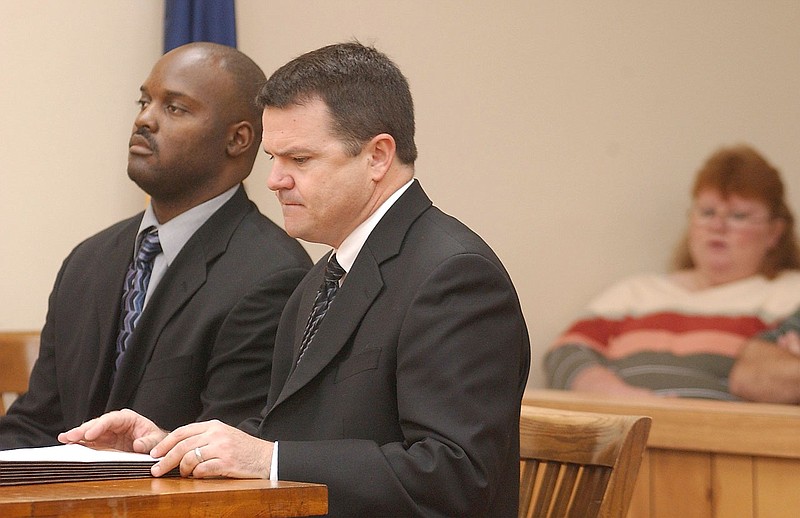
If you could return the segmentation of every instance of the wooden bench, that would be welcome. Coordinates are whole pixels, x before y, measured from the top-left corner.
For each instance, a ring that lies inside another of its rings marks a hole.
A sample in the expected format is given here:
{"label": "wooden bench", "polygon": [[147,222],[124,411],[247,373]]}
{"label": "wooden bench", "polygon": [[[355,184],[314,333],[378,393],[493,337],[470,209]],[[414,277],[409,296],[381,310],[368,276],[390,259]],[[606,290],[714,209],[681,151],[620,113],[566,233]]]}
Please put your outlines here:
{"label": "wooden bench", "polygon": [[0,415],[4,415],[8,404],[18,395],[27,391],[30,372],[38,355],[40,338],[39,332],[27,331],[2,331],[0,335]]}
{"label": "wooden bench", "polygon": [[547,390],[535,390],[526,392],[524,404],[554,408],[598,412],[645,415],[653,418],[647,446],[628,514],[629,518],[707,518],[718,517],[757,518],[797,517],[800,513],[800,406],[669,398],[647,402],[574,392]]}

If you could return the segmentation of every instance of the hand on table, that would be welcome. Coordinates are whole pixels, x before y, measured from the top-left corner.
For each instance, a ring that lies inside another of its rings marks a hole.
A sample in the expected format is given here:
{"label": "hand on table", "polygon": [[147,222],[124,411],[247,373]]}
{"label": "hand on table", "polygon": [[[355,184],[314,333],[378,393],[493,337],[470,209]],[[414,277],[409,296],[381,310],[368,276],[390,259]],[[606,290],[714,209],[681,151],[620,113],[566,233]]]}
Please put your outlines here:
{"label": "hand on table", "polygon": [[131,410],[125,409],[117,411],[113,411],[86,422],[81,425],[66,432],[59,434],[58,440],[63,443],[79,443],[94,447],[102,447],[141,453],[147,453],[166,436],[167,432],[161,429],[148,419]]}
{"label": "hand on table", "polygon": [[202,478],[222,476],[232,478],[269,478],[273,447],[273,443],[256,438],[240,430],[215,420],[182,426],[170,433],[149,452],[152,456],[158,458],[163,457],[151,469],[153,476],[161,476],[179,465],[181,475]]}

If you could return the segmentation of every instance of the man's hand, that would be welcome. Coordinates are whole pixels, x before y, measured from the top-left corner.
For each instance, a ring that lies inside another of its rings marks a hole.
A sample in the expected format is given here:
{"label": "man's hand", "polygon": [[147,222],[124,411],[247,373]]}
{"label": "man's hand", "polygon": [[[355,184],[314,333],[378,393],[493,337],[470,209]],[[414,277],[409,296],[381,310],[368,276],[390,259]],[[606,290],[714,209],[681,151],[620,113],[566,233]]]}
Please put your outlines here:
{"label": "man's hand", "polygon": [[749,340],[741,350],[730,372],[728,382],[731,393],[749,401],[788,404],[800,404],[800,355],[794,351],[800,350],[800,346],[797,342],[798,336],[794,331],[781,336],[776,343],[755,339]]}
{"label": "man's hand", "polygon": [[166,436],[167,432],[157,427],[153,422],[131,410],[125,409],[117,411],[113,411],[86,422],[81,425],[66,432],[59,434],[58,440],[63,443],[80,443],[92,447],[102,447],[141,453],[147,453]]}
{"label": "man's hand", "polygon": [[206,422],[194,423],[180,427],[168,435],[149,452],[154,458],[164,457],[150,469],[153,476],[161,476],[179,465],[181,475],[199,478],[213,477],[248,478],[269,479],[273,448],[273,443],[256,438],[238,429],[216,420]]}

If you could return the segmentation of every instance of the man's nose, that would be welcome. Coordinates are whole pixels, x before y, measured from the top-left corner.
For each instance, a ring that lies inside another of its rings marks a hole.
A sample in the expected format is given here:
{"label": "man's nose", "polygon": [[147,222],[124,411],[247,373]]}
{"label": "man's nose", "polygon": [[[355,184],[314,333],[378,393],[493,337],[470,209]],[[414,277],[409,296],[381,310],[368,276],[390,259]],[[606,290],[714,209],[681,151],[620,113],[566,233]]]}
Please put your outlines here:
{"label": "man's nose", "polygon": [[280,159],[273,159],[272,163],[272,167],[267,178],[267,185],[270,190],[275,191],[283,189],[290,189],[293,185],[291,176],[286,173]]}
{"label": "man's nose", "polygon": [[155,115],[155,111],[151,102],[150,104],[141,108],[134,121],[134,125],[137,130],[146,127],[152,132],[157,131],[158,127],[157,119]]}

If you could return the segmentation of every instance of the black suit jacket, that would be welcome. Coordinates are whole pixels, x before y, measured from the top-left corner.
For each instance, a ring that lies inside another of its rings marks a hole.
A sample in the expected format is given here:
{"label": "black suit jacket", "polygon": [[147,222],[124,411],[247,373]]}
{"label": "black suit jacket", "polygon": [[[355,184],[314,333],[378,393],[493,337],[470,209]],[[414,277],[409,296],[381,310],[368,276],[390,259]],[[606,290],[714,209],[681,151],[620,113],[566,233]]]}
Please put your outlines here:
{"label": "black suit jacket", "polygon": [[57,444],[56,434],[112,409],[131,408],[168,430],[193,421],[216,418],[234,425],[262,409],[267,396],[274,339],[279,317],[287,299],[312,264],[301,245],[259,212],[242,187],[189,239],[160,281],[140,318],[114,382],[110,385],[119,321],[123,281],[133,253],[134,240],[143,214],[120,222],[79,244],[63,263],[50,296],[48,314],[42,331],[40,353],[31,375],[29,391],[19,398],[0,421],[0,449]]}
{"label": "black suit jacket", "polygon": [[316,265],[290,298],[278,329],[269,400],[261,419],[249,419],[240,427],[265,439],[279,441],[278,470],[280,479],[325,483],[329,488],[330,516],[517,516],[519,480],[519,409],[529,370],[529,336],[512,281],[492,250],[464,225],[435,208],[416,181],[383,217],[367,240],[298,367],[293,369],[304,327],[322,277],[325,258]]}

